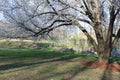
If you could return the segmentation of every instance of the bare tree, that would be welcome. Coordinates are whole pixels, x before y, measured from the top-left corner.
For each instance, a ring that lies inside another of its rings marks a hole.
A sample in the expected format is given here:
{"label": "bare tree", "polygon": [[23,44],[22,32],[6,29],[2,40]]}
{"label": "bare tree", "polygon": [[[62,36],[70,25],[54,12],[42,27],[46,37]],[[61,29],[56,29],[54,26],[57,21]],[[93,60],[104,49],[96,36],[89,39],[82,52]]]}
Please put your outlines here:
{"label": "bare tree", "polygon": [[[3,4],[4,3],[7,2],[7,6],[9,4],[5,9],[1,9],[4,11],[4,14],[6,17],[8,19],[13,23],[22,28],[33,33],[34,36],[37,36],[45,34],[49,34],[49,32],[56,28],[64,25],[65,26],[70,25],[77,26],[87,37],[90,42],[94,47],[98,54],[98,61],[100,62],[104,62],[108,63],[111,55],[111,52],[114,47],[117,43],[120,37],[120,21],[118,17],[120,16],[120,0],[12,0],[13,2],[7,1],[9,0],[4,0]],[[96,40],[91,36],[89,32],[86,28],[93,28],[94,32],[96,36]],[[86,25],[85,27],[83,24],[84,22]],[[117,27],[117,29],[114,28]]]}

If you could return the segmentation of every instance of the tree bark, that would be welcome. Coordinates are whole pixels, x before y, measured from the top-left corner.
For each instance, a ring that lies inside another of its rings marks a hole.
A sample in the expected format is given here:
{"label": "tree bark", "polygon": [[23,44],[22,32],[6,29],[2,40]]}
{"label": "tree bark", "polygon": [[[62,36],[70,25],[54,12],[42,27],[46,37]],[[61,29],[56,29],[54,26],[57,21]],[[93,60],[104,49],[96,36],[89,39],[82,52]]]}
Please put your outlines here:
{"label": "tree bark", "polygon": [[111,50],[113,48],[109,48],[109,45],[108,45],[104,43],[103,44],[99,44],[98,51],[97,50],[98,54],[98,61],[100,62],[109,63],[110,62]]}

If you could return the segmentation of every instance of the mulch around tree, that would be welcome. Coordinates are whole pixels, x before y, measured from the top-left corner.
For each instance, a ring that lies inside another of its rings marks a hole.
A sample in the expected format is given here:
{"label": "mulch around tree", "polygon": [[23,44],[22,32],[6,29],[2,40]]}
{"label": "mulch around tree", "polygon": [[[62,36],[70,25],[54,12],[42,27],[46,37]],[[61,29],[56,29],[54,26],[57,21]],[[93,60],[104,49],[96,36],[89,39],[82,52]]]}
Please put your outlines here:
{"label": "mulch around tree", "polygon": [[120,64],[116,63],[107,63],[95,61],[80,61],[80,64],[85,65],[87,67],[93,68],[94,69],[107,70],[114,72],[120,72]]}

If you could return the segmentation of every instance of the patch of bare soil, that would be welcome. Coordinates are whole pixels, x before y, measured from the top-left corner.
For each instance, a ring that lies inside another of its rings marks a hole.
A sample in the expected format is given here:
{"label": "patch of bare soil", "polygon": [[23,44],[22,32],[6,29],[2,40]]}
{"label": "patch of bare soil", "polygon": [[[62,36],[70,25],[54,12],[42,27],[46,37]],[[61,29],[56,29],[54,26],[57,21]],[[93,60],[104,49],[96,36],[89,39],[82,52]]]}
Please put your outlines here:
{"label": "patch of bare soil", "polygon": [[120,72],[120,64],[116,63],[107,63],[95,61],[81,61],[80,64],[87,66],[85,67],[90,67],[94,69],[107,70],[114,72]]}

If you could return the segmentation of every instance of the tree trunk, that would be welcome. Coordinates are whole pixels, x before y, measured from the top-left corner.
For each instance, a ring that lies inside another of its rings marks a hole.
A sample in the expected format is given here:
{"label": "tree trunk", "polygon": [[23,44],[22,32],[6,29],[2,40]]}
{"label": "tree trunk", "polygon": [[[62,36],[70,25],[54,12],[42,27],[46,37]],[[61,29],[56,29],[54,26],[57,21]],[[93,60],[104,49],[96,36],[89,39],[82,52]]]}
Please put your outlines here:
{"label": "tree trunk", "polygon": [[[100,62],[109,63],[110,61],[109,57],[110,59],[111,49],[106,46],[102,47],[99,47],[97,53],[98,51],[98,61]],[[102,43],[101,45],[103,45]]]}

